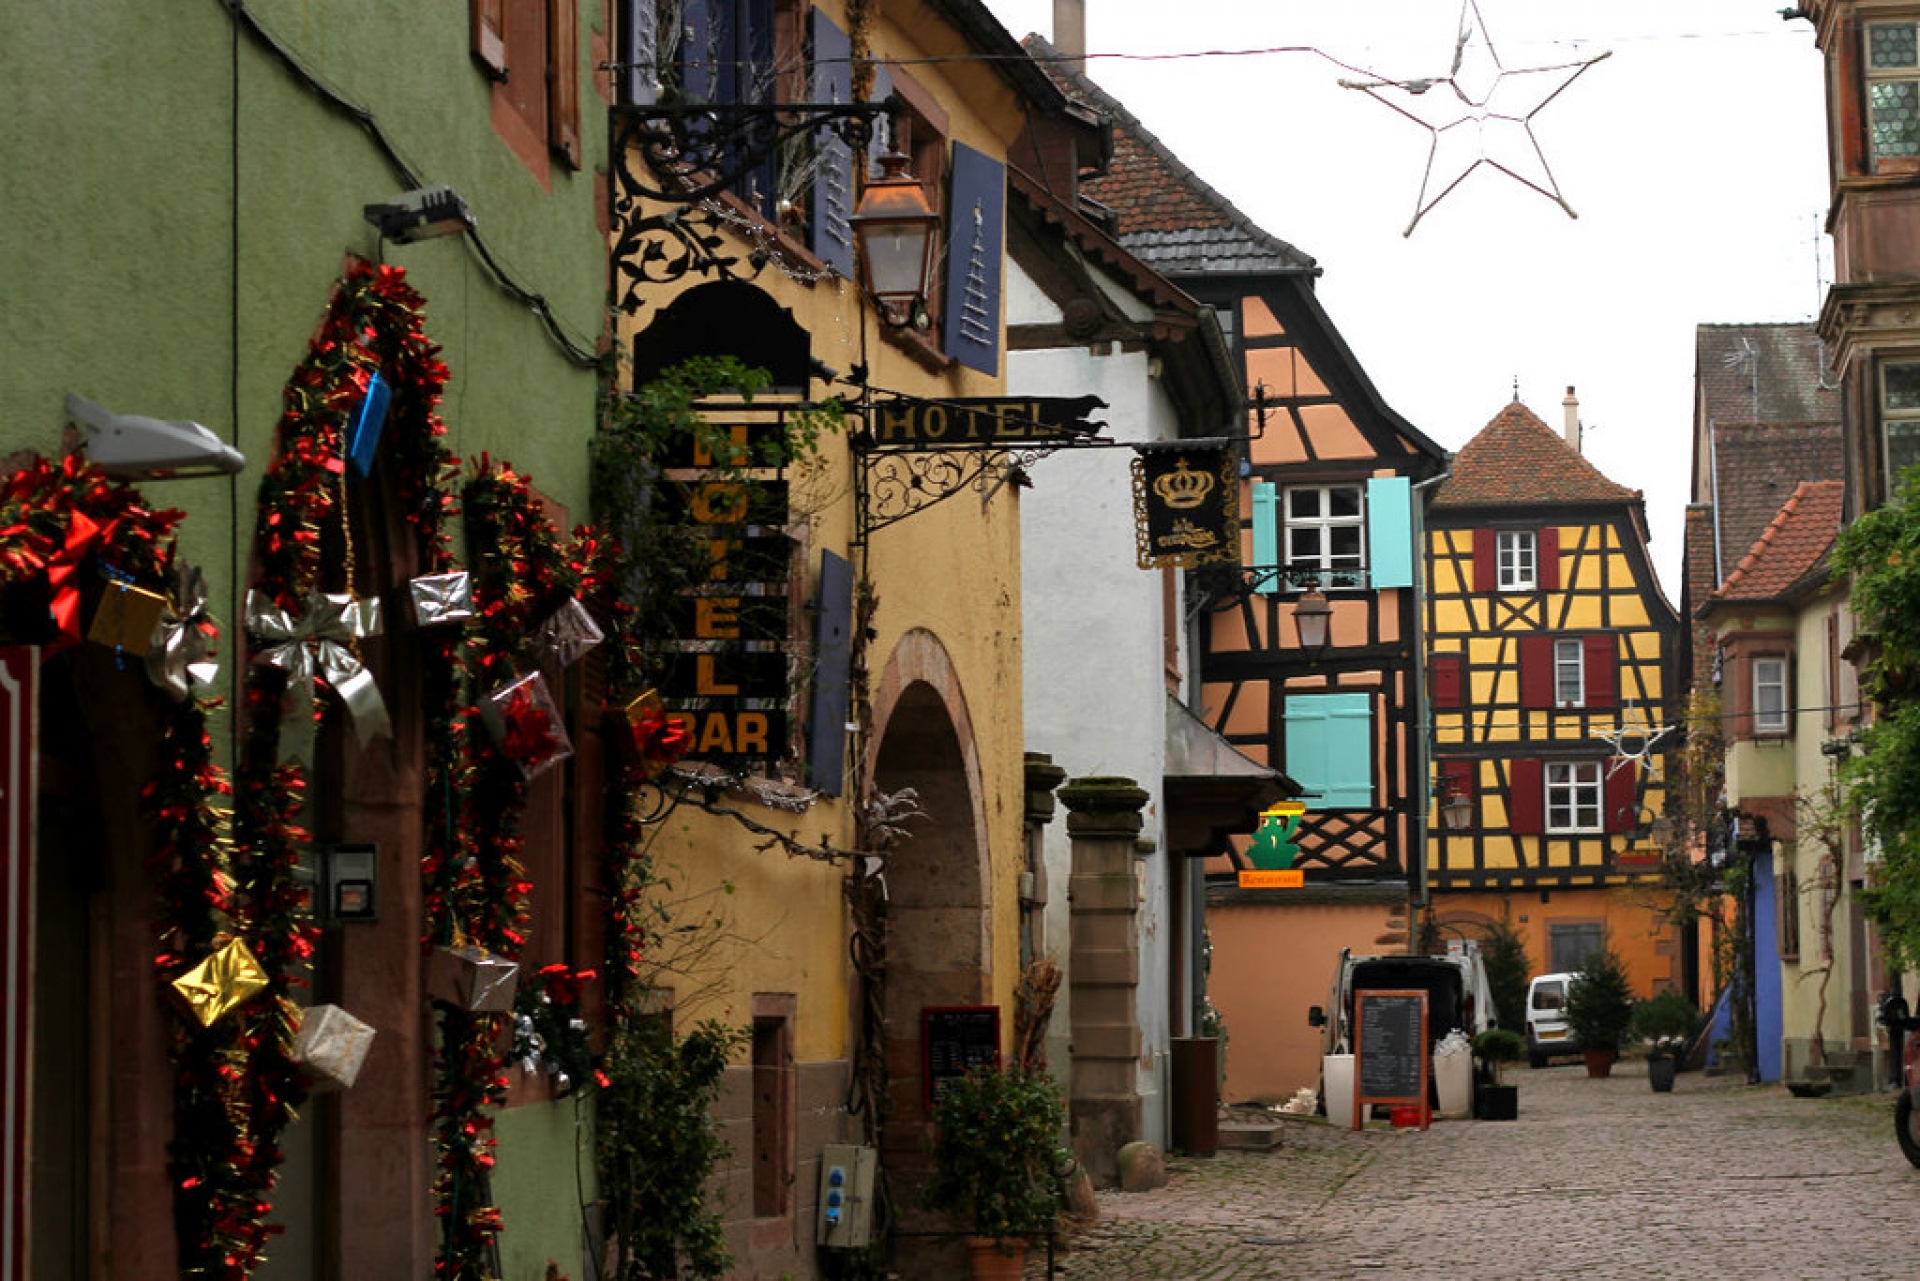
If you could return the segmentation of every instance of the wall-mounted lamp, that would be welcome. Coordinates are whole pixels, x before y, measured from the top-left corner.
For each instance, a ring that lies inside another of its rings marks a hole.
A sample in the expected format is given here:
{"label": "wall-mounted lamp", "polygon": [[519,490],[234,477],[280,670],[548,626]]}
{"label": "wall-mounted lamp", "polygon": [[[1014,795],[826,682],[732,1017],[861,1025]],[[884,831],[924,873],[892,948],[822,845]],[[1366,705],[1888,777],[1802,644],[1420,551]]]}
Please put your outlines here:
{"label": "wall-mounted lamp", "polygon": [[1468,830],[1472,825],[1474,814],[1473,800],[1462,791],[1450,791],[1440,808],[1443,823],[1446,830],[1458,832]]}
{"label": "wall-mounted lamp", "polygon": [[405,192],[387,203],[367,205],[363,210],[366,220],[376,228],[384,239],[404,243],[464,233],[476,225],[473,213],[465,201],[450,187],[444,185]]}
{"label": "wall-mounted lamp", "polygon": [[935,252],[940,215],[929,206],[919,181],[907,172],[908,158],[894,151],[881,156],[882,176],[867,183],[850,221],[859,251],[863,286],[876,302],[886,323],[895,327],[927,328],[925,301]]}
{"label": "wall-mounted lamp", "polygon": [[116,413],[71,392],[66,397],[67,413],[85,428],[88,458],[110,476],[126,479],[150,480],[239,473],[245,465],[244,455],[203,426],[191,421],[168,421],[140,415]]}
{"label": "wall-mounted lamp", "polygon": [[1330,618],[1332,611],[1326,597],[1319,590],[1309,590],[1299,597],[1294,608],[1294,619],[1300,648],[1310,656],[1316,656],[1327,644]]}

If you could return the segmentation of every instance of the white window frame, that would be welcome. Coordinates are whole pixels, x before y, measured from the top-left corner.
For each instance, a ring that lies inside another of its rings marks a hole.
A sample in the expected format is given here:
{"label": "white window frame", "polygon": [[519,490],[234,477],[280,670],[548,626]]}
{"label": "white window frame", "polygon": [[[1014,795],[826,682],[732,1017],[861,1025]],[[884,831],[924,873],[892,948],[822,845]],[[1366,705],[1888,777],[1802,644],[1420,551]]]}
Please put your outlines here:
{"label": "white window frame", "polygon": [[[1287,582],[1296,588],[1365,588],[1367,562],[1366,486],[1364,482],[1294,485],[1284,488],[1280,518],[1281,557]],[[1295,533],[1316,531],[1317,552],[1312,556],[1295,554]],[[1350,530],[1357,539],[1357,553],[1335,554],[1332,547],[1335,535]],[[1296,514],[1297,502],[1307,494],[1315,495],[1318,511],[1306,515]],[[1351,495],[1352,511],[1333,514],[1334,497],[1338,493]]]}
{"label": "white window frame", "polygon": [[[1862,67],[1866,82],[1865,121],[1866,143],[1876,170],[1910,171],[1920,167],[1920,33],[1916,19],[1908,17],[1894,20],[1865,22],[1862,31]],[[1899,143],[1895,148],[1883,151],[1881,145],[1882,132],[1878,123],[1881,104],[1876,102],[1877,91],[1889,89],[1906,91],[1907,101],[1903,105],[1912,116],[1886,135]],[[1913,36],[1915,59],[1911,64],[1875,66],[1876,36],[1891,33],[1904,27]]]}
{"label": "white window frame", "polygon": [[1495,532],[1496,587],[1502,592],[1535,591],[1538,582],[1537,567],[1538,562],[1536,534],[1531,530],[1517,531],[1500,530]]}
{"label": "white window frame", "polygon": [[[1902,469],[1920,462],[1920,360],[1888,360],[1879,365],[1879,406],[1886,496],[1890,499],[1899,491]],[[1903,382],[1910,378],[1912,385],[1896,389],[1894,385],[1896,376]]]}
{"label": "white window frame", "polygon": [[1548,762],[1544,764],[1544,830],[1549,834],[1585,834],[1603,832],[1604,775],[1602,764],[1596,761]]}
{"label": "white window frame", "polygon": [[1790,706],[1788,684],[1788,659],[1780,656],[1762,656],[1753,659],[1751,667],[1752,693],[1752,726],[1755,734],[1778,735],[1788,733],[1790,726]]}
{"label": "white window frame", "polygon": [[1581,639],[1555,638],[1553,650],[1554,672],[1554,699],[1556,708],[1583,708],[1586,703],[1585,674],[1585,647]]}

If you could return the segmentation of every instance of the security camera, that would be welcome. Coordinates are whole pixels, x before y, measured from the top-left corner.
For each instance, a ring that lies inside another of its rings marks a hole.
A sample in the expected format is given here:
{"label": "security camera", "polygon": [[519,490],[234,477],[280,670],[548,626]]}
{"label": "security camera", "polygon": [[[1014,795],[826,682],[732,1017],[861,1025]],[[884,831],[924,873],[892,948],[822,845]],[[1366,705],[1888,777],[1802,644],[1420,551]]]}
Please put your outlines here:
{"label": "security camera", "polygon": [[88,458],[109,475],[130,480],[237,474],[245,466],[245,456],[200,424],[188,421],[165,421],[146,416],[118,414],[71,392],[66,397],[67,413],[86,428]]}

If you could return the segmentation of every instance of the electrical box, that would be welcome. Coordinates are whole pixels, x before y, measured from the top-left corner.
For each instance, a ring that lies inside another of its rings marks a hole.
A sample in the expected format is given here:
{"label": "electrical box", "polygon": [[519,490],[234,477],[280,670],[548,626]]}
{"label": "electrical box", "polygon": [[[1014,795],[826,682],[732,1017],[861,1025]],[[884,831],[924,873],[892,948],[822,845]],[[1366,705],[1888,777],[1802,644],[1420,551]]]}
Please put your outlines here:
{"label": "electrical box", "polygon": [[873,1147],[850,1145],[828,1145],[822,1149],[816,1244],[828,1248],[863,1249],[871,1243],[872,1199],[877,1161]]}
{"label": "electrical box", "polygon": [[352,922],[369,922],[377,919],[377,888],[378,846],[371,844],[338,844],[326,848],[322,855],[322,894],[319,915],[329,923]]}

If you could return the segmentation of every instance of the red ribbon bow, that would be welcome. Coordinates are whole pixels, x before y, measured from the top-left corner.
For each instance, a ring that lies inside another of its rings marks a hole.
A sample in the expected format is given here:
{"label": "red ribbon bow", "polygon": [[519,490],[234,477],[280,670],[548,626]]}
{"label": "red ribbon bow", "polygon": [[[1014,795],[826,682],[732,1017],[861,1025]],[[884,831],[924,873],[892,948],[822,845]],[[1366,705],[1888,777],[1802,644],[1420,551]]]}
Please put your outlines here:
{"label": "red ribbon bow", "polygon": [[546,710],[536,703],[528,689],[522,688],[514,691],[503,714],[506,730],[502,746],[503,753],[516,762],[536,765],[554,755],[558,751],[559,743]]}

